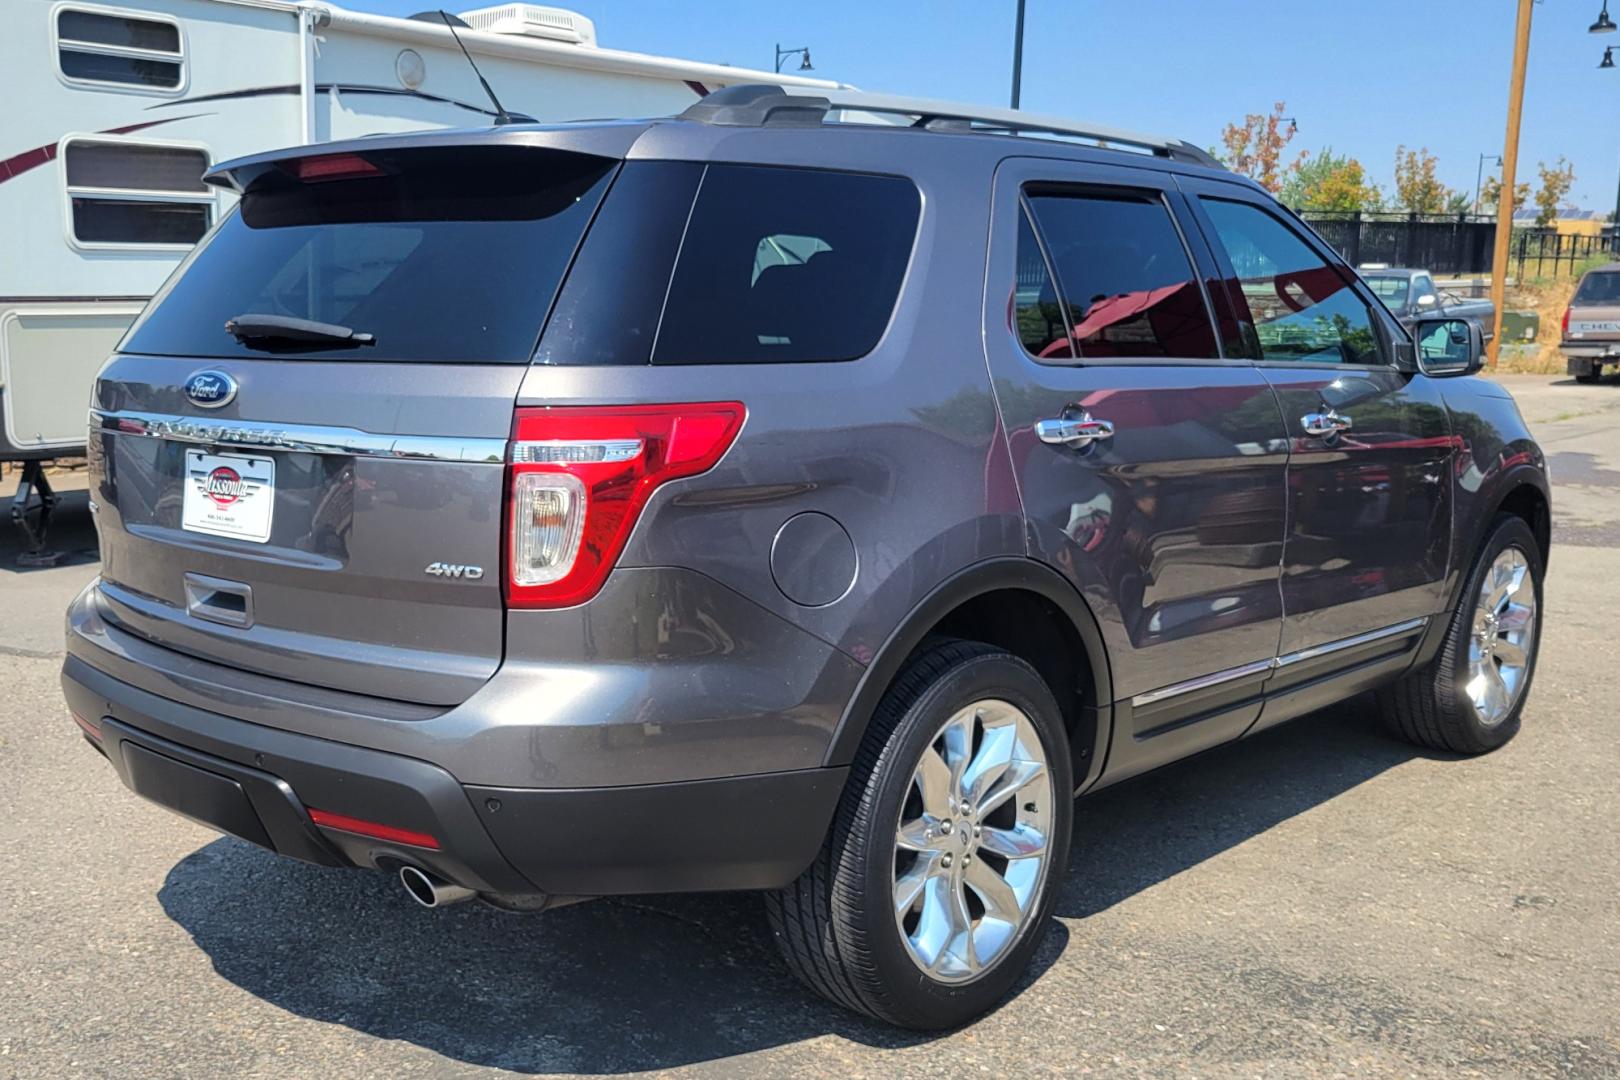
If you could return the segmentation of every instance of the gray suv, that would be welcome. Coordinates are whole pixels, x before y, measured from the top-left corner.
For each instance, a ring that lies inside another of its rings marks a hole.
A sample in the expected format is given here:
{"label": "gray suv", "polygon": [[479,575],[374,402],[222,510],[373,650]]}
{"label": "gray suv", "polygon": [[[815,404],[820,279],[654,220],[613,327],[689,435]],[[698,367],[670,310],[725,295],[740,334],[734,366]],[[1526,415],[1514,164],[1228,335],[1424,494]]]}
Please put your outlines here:
{"label": "gray suv", "polygon": [[961,1023],[993,1005],[1021,976],[1063,887],[1075,797],[1368,690],[1400,736],[1460,754],[1492,750],[1515,734],[1535,666],[1550,522],[1544,461],[1507,392],[1478,377],[1479,331],[1464,320],[1419,320],[1410,336],[1345,264],[1292,214],[1188,144],[1030,116],[852,94],[828,100],[741,86],[713,94],[679,118],[388,136],[262,154],[218,166],[208,179],[241,199],[152,301],[95,383],[90,442],[103,572],[71,606],[63,684],[76,723],[131,790],[233,836],[315,864],[385,869],[428,906],[470,898],[527,911],[590,896],[667,891],[760,890],[788,966],[827,998],[895,1024],[928,1029]]}

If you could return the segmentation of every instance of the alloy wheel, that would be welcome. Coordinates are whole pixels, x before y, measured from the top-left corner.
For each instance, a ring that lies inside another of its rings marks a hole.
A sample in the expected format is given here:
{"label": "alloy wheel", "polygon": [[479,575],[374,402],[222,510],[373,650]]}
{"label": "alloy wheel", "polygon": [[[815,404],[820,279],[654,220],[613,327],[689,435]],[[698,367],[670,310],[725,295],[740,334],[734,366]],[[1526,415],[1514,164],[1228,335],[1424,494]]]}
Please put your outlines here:
{"label": "alloy wheel", "polygon": [[1503,548],[1485,575],[1478,595],[1468,650],[1468,680],[1464,689],[1481,722],[1490,728],[1500,724],[1510,715],[1530,675],[1536,620],[1536,592],[1527,557],[1517,547]]}
{"label": "alloy wheel", "polygon": [[892,897],[897,925],[913,962],[932,979],[947,983],[969,982],[989,969],[1012,947],[1037,906],[1046,878],[1054,793],[1042,743],[1032,722],[1021,709],[1002,699],[983,699],[959,709],[940,728],[921,755],[897,823]]}

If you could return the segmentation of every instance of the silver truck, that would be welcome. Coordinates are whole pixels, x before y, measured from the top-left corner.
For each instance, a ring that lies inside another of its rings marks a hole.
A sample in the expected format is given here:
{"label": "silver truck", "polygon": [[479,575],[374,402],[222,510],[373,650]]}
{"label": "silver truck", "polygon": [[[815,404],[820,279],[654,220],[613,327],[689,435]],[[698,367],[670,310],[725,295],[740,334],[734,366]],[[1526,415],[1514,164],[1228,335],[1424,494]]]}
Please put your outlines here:
{"label": "silver truck", "polygon": [[1605,366],[1620,365],[1620,261],[1590,269],[1582,278],[1563,317],[1560,350],[1567,363],[1567,370],[1578,382],[1593,383],[1601,379]]}

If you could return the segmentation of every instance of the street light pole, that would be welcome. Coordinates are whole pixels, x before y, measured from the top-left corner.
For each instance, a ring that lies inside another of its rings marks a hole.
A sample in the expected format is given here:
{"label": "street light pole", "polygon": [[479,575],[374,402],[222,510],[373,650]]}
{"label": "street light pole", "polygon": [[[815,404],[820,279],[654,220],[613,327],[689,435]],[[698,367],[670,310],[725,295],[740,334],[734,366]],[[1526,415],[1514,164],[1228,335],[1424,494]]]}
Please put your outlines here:
{"label": "street light pole", "polygon": [[1505,286],[1513,217],[1513,201],[1528,49],[1534,0],[1518,0],[1514,54],[1510,81],[1506,131],[1492,267],[1491,296],[1494,308],[1493,336],[1489,348],[1489,367],[1494,370],[1498,363],[1505,296]]}
{"label": "street light pole", "polygon": [[1017,0],[1010,108],[1016,109],[1020,108],[1021,88],[1021,76],[1025,19],[1025,0]]}
{"label": "street light pole", "polygon": [[1482,152],[1479,156],[1478,166],[1476,172],[1476,181],[1475,196],[1473,201],[1474,213],[1479,215],[1481,207],[1483,167],[1487,160],[1494,158],[1495,165],[1499,166],[1503,163],[1500,156]]}

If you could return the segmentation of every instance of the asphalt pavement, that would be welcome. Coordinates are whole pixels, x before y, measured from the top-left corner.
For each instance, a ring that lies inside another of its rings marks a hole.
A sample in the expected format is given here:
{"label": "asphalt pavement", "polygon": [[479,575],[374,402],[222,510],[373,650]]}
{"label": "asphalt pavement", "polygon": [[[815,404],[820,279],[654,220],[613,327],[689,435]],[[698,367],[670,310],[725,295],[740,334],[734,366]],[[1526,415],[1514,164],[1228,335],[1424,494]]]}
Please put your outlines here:
{"label": "asphalt pavement", "polygon": [[416,907],[384,876],[294,864],[186,822],[128,794],[67,718],[58,689],[61,609],[95,573],[94,537],[82,490],[65,495],[55,540],[71,556],[57,569],[17,571],[13,538],[0,536],[0,1077],[458,1077],[510,1072],[600,1075],[661,1071],[686,1076],[1358,1076],[1616,1076],[1620,1066],[1620,697],[1608,677],[1620,648],[1620,387],[1525,375],[1506,378],[1547,451],[1555,478],[1555,533],[1541,664],[1520,737],[1503,751],[1472,761],[1425,753],[1384,736],[1364,700],[1350,703],[1080,801],[1074,854],[1053,925],[1031,974],[1002,1009],[959,1032],[924,1038],[871,1025],[802,991],[778,962],[756,897],[724,895],[601,900],[535,916],[505,915],[473,903],[435,912]]}

